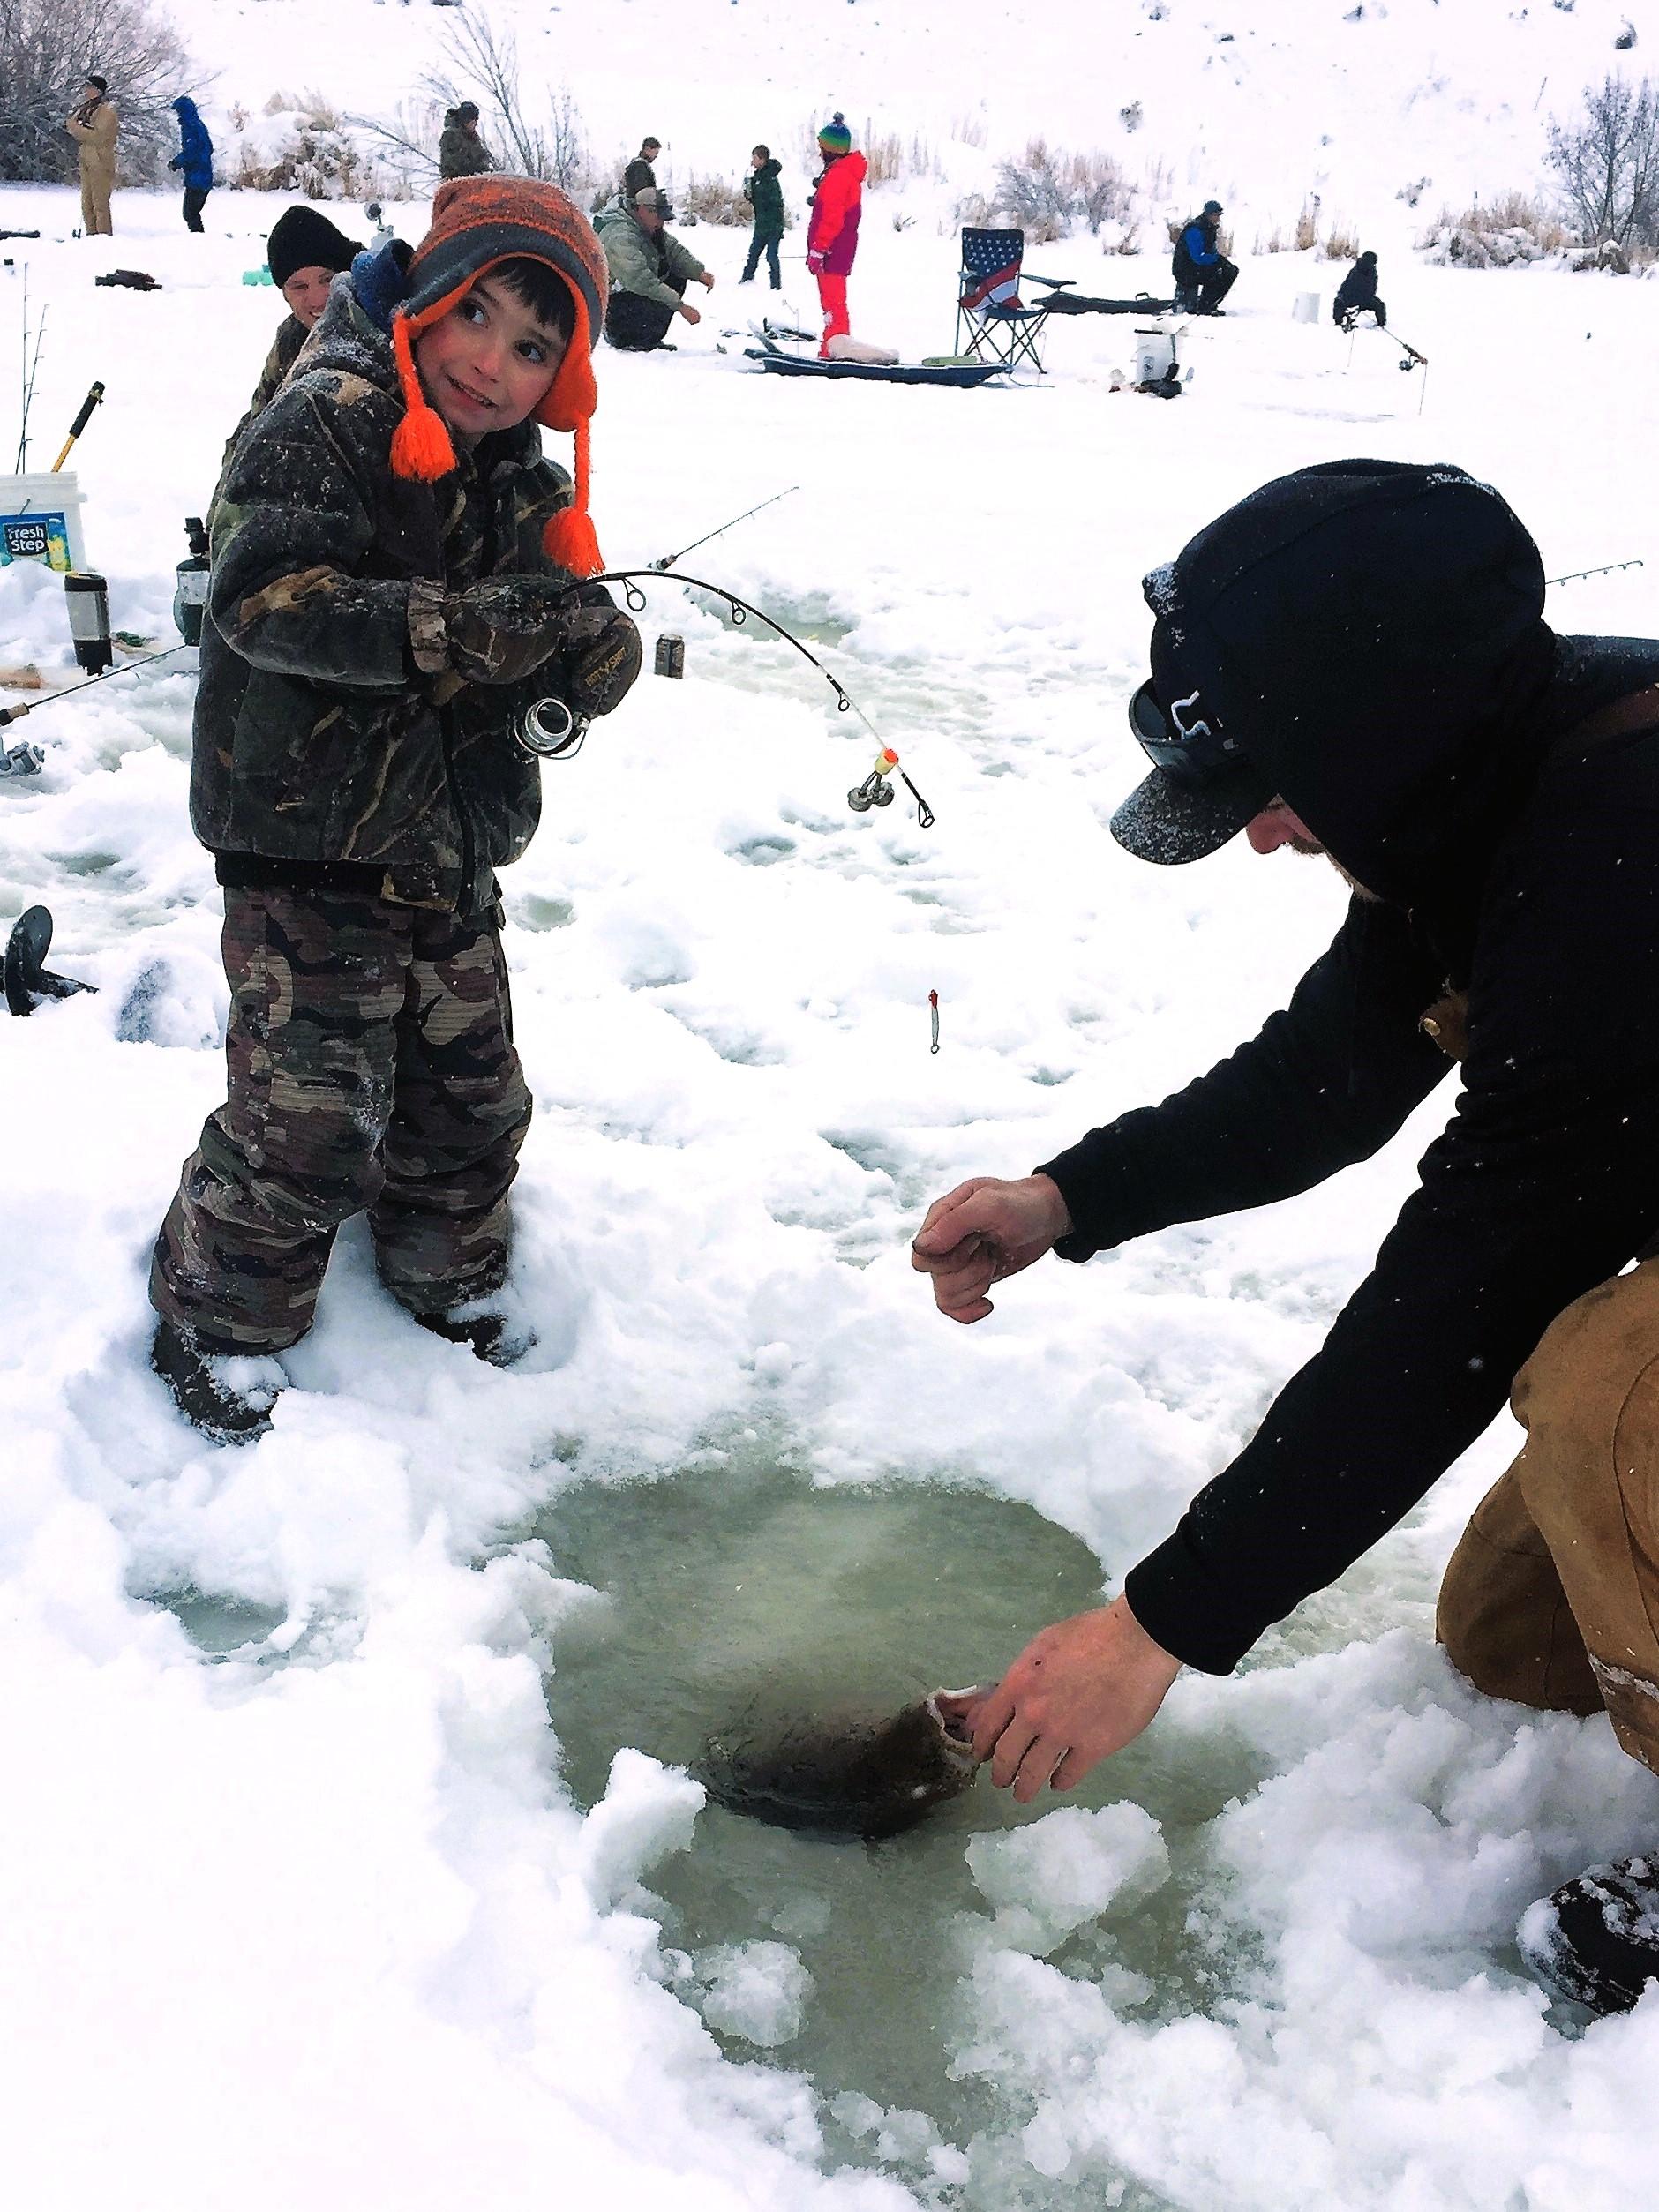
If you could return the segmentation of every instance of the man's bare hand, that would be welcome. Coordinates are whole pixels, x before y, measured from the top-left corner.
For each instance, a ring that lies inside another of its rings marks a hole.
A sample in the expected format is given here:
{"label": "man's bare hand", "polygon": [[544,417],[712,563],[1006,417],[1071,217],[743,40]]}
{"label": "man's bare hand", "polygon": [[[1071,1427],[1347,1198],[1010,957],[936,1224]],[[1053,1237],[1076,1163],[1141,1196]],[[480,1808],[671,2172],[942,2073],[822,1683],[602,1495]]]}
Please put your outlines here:
{"label": "man's bare hand", "polygon": [[1070,1230],[1072,1225],[1061,1191],[1050,1178],[1039,1174],[1012,1181],[984,1177],[971,1179],[933,1203],[912,1244],[912,1266],[932,1277],[935,1301],[942,1315],[968,1325],[995,1310],[987,1293],[993,1285],[1030,1266]]}
{"label": "man's bare hand", "polygon": [[1072,1616],[1040,1631],[993,1691],[939,1698],[941,1713],[972,1728],[975,1758],[991,1762],[991,1781],[998,1788],[1012,1786],[1017,1802],[1028,1804],[1048,1782],[1055,1790],[1069,1790],[1099,1763],[1132,1742],[1154,1717],[1182,1664],[1148,1637],[1121,1596],[1109,1606]]}

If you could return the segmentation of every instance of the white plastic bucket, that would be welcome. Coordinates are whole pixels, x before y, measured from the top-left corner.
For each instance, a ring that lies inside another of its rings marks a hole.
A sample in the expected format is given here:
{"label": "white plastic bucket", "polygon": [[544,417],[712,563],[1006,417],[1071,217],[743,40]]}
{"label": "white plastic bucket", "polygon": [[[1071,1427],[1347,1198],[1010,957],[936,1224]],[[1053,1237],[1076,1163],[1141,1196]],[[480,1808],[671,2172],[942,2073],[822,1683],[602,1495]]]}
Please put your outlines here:
{"label": "white plastic bucket", "polygon": [[1302,324],[1317,324],[1319,319],[1320,296],[1317,292],[1303,292],[1295,296],[1292,308],[1293,319]]}
{"label": "white plastic bucket", "polygon": [[62,572],[86,567],[80,517],[83,500],[73,472],[0,476],[0,567],[15,561],[34,561]]}
{"label": "white plastic bucket", "polygon": [[1163,330],[1137,330],[1134,382],[1138,385],[1160,382],[1175,364],[1175,349],[1173,335]]}

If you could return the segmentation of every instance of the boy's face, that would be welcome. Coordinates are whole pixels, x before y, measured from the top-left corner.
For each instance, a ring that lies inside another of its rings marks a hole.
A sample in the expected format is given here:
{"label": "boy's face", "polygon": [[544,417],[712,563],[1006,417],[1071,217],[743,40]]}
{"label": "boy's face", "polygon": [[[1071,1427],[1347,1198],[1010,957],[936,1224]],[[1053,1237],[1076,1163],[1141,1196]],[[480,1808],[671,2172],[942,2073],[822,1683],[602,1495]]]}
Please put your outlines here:
{"label": "boy's face", "polygon": [[283,296],[298,321],[309,331],[319,318],[327,303],[334,272],[317,264],[296,270],[281,288]]}
{"label": "boy's face", "polygon": [[416,338],[413,355],[435,411],[462,442],[473,442],[489,432],[510,429],[528,420],[546,396],[563,359],[567,341],[546,326],[499,277],[486,274],[454,308]]}
{"label": "boy's face", "polygon": [[764,156],[757,150],[751,154],[752,166],[757,172],[762,165]]}

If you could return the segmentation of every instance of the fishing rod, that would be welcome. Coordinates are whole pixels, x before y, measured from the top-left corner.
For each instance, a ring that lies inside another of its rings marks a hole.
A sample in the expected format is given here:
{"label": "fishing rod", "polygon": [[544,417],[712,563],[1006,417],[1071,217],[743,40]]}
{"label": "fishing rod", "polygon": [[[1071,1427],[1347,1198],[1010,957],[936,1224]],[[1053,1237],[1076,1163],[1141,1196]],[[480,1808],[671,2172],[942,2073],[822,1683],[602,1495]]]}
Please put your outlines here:
{"label": "fishing rod", "polygon": [[0,728],[83,693],[86,689],[125,675],[137,673],[145,667],[193,648],[182,644],[139,656],[123,665],[113,667],[39,701],[0,709]]}
{"label": "fishing rod", "polygon": [[710,542],[741,522],[800,489],[796,484],[759,503],[731,521],[694,541],[676,553],[658,559],[650,564],[651,568],[659,573],[666,573],[688,553]]}
{"label": "fishing rod", "polygon": [[[799,638],[764,611],[718,583],[677,572],[670,578],[657,564],[638,569],[605,570],[590,578],[574,581],[559,597],[568,597],[594,585],[620,584],[629,613],[642,614],[648,602],[640,581],[672,581],[708,592],[728,606],[733,627],[741,627],[752,616],[801,656],[825,680],[836,696],[838,712],[854,714],[880,747],[875,767],[863,783],[847,794],[857,813],[890,803],[893,795],[890,777],[899,758],[839,680]],[[569,760],[580,751],[589,727],[588,718],[574,713],[566,702],[552,696],[535,702],[521,721],[515,734],[523,748],[545,760]],[[908,776],[900,769],[900,778],[917,802],[919,827],[932,828],[935,816]]]}
{"label": "fishing rod", "polygon": [[1545,579],[1546,587],[1632,568],[1641,568],[1645,564],[1641,557],[1607,564]]}

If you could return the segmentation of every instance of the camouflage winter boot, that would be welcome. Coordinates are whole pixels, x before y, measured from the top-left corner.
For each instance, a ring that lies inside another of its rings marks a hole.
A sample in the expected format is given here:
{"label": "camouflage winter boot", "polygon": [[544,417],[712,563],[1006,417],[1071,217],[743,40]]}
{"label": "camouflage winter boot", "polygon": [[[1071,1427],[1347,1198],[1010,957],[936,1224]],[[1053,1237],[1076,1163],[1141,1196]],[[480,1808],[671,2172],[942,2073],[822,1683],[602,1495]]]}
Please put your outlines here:
{"label": "camouflage winter boot", "polygon": [[447,1310],[412,1316],[419,1326],[453,1344],[467,1346],[479,1360],[499,1368],[512,1366],[534,1346],[537,1340],[534,1331],[522,1323],[510,1323],[507,1315],[496,1306],[475,1301]]}
{"label": "camouflage winter boot", "polygon": [[166,1384],[179,1411],[202,1434],[214,1442],[230,1443],[248,1441],[271,1429],[270,1408],[286,1379],[274,1360],[252,1354],[208,1352],[193,1334],[164,1319],[159,1323],[152,1346],[151,1362],[154,1372]]}

